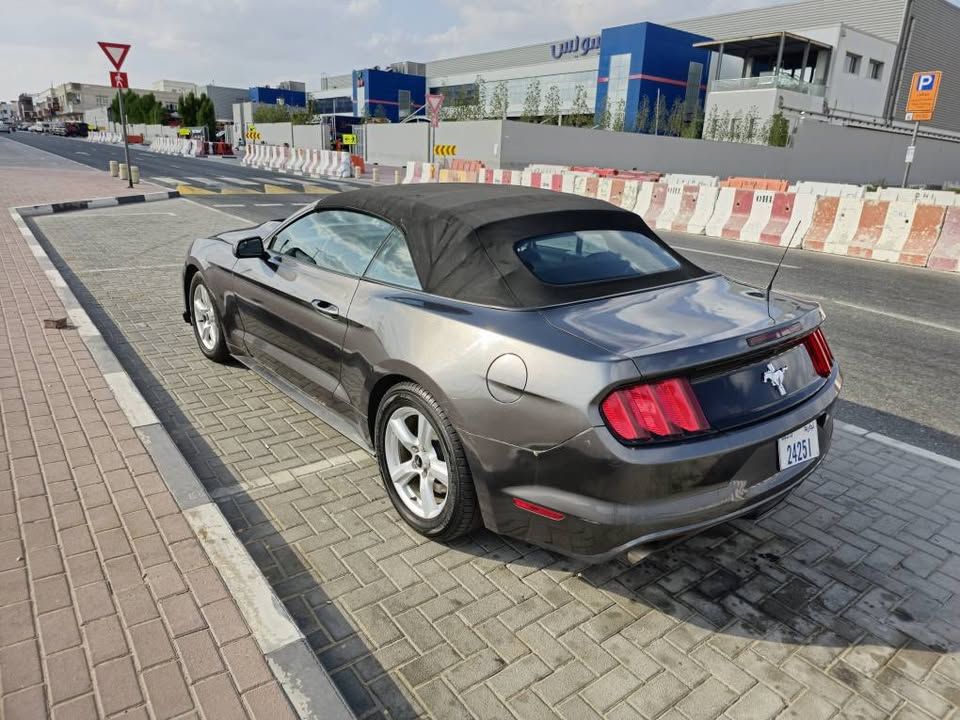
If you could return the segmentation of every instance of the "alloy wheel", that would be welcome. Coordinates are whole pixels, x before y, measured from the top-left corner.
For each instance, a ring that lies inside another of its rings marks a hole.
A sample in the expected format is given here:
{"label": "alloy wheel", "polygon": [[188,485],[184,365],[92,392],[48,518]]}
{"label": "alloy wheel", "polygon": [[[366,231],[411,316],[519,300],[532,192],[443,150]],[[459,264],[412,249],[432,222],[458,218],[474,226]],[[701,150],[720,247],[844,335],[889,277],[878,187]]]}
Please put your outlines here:
{"label": "alloy wheel", "polygon": [[412,407],[398,408],[389,418],[385,433],[385,458],[389,474],[398,495],[406,507],[419,518],[426,519],[436,518],[442,511],[448,498],[449,485],[448,467],[442,446],[435,430],[427,417]]}
{"label": "alloy wheel", "polygon": [[193,300],[194,320],[200,342],[207,351],[212,352],[217,345],[219,330],[211,298],[206,286],[201,283],[195,287]]}

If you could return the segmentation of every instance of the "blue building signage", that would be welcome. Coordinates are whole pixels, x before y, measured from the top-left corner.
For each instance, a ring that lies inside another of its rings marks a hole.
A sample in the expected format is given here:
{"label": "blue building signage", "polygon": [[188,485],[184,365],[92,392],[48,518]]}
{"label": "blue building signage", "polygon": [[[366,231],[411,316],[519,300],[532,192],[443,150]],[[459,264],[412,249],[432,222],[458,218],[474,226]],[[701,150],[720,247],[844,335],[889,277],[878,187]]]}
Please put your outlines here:
{"label": "blue building signage", "polygon": [[583,37],[575,36],[571,39],[562,42],[556,43],[551,46],[551,54],[554,59],[560,59],[565,55],[569,55],[586,56],[590,51],[600,49],[600,35]]}

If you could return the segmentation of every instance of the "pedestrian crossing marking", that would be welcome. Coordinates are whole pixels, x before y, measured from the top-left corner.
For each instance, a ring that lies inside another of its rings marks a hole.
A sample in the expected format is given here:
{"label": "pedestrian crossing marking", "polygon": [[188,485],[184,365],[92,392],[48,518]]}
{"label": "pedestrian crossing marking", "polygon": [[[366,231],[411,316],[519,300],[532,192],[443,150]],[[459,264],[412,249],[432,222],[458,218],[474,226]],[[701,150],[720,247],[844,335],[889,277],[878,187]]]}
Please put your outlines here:
{"label": "pedestrian crossing marking", "polygon": [[297,191],[289,186],[282,186],[268,183],[264,183],[264,194],[291,194],[297,192]]}
{"label": "pedestrian crossing marking", "polygon": [[224,195],[249,195],[262,194],[260,191],[252,188],[240,187],[233,187],[225,185],[221,189],[219,194]]}
{"label": "pedestrian crossing marking", "polygon": [[185,179],[205,185],[215,186],[219,186],[224,184],[218,180],[211,180],[210,178],[202,177],[189,177],[189,176]]}
{"label": "pedestrian crossing marking", "polygon": [[304,193],[309,194],[333,194],[337,192],[336,190],[322,186],[305,183],[302,183]]}
{"label": "pedestrian crossing marking", "polygon": [[225,182],[239,185],[250,186],[258,185],[259,183],[248,180],[242,179],[236,177],[222,176],[218,176],[218,179],[225,181]]}

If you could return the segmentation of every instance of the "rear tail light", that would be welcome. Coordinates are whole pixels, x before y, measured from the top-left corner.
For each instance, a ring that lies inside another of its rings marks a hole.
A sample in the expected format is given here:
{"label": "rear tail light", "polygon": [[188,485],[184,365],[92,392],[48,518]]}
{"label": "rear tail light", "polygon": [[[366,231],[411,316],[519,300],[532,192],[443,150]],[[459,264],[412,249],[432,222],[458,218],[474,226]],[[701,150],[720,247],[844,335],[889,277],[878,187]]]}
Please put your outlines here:
{"label": "rear tail light", "polygon": [[834,357],[830,349],[822,330],[819,328],[812,333],[804,338],[803,342],[813,363],[815,371],[822,377],[828,377],[831,373],[834,362]]}
{"label": "rear tail light", "polygon": [[601,404],[601,412],[608,426],[617,437],[623,440],[632,441],[674,437],[689,433],[701,432],[709,429],[709,425],[688,381],[682,378],[674,378],[653,383],[633,386],[616,390],[606,397]]}

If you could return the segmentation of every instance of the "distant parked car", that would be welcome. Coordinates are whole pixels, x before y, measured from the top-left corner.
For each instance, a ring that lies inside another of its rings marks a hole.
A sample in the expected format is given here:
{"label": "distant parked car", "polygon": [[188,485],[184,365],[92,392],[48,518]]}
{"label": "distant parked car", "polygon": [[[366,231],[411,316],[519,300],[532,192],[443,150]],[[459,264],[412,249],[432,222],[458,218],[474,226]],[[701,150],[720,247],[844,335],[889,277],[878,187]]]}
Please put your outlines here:
{"label": "distant parked car", "polygon": [[10,134],[12,129],[10,125],[5,122],[0,121],[0,133],[5,133]]}
{"label": "distant parked car", "polygon": [[48,131],[48,126],[44,123],[38,121],[31,126],[30,125],[30,132],[43,133]]}
{"label": "distant parked car", "polygon": [[22,122],[17,125],[17,130],[20,131],[29,131],[30,129],[30,124],[25,122]]}
{"label": "distant parked car", "polygon": [[599,200],[525,187],[452,183],[371,188],[326,197],[283,220],[194,241],[183,274],[184,321],[192,323],[200,351],[214,361],[233,355],[376,453],[386,492],[399,514],[415,531],[447,542],[482,524],[494,531],[597,563],[638,545],[684,534],[771,508],[817,468],[830,444],[841,375],[820,327],[824,317],[816,304],[756,289],[699,268],[660,240],[639,216]]}

